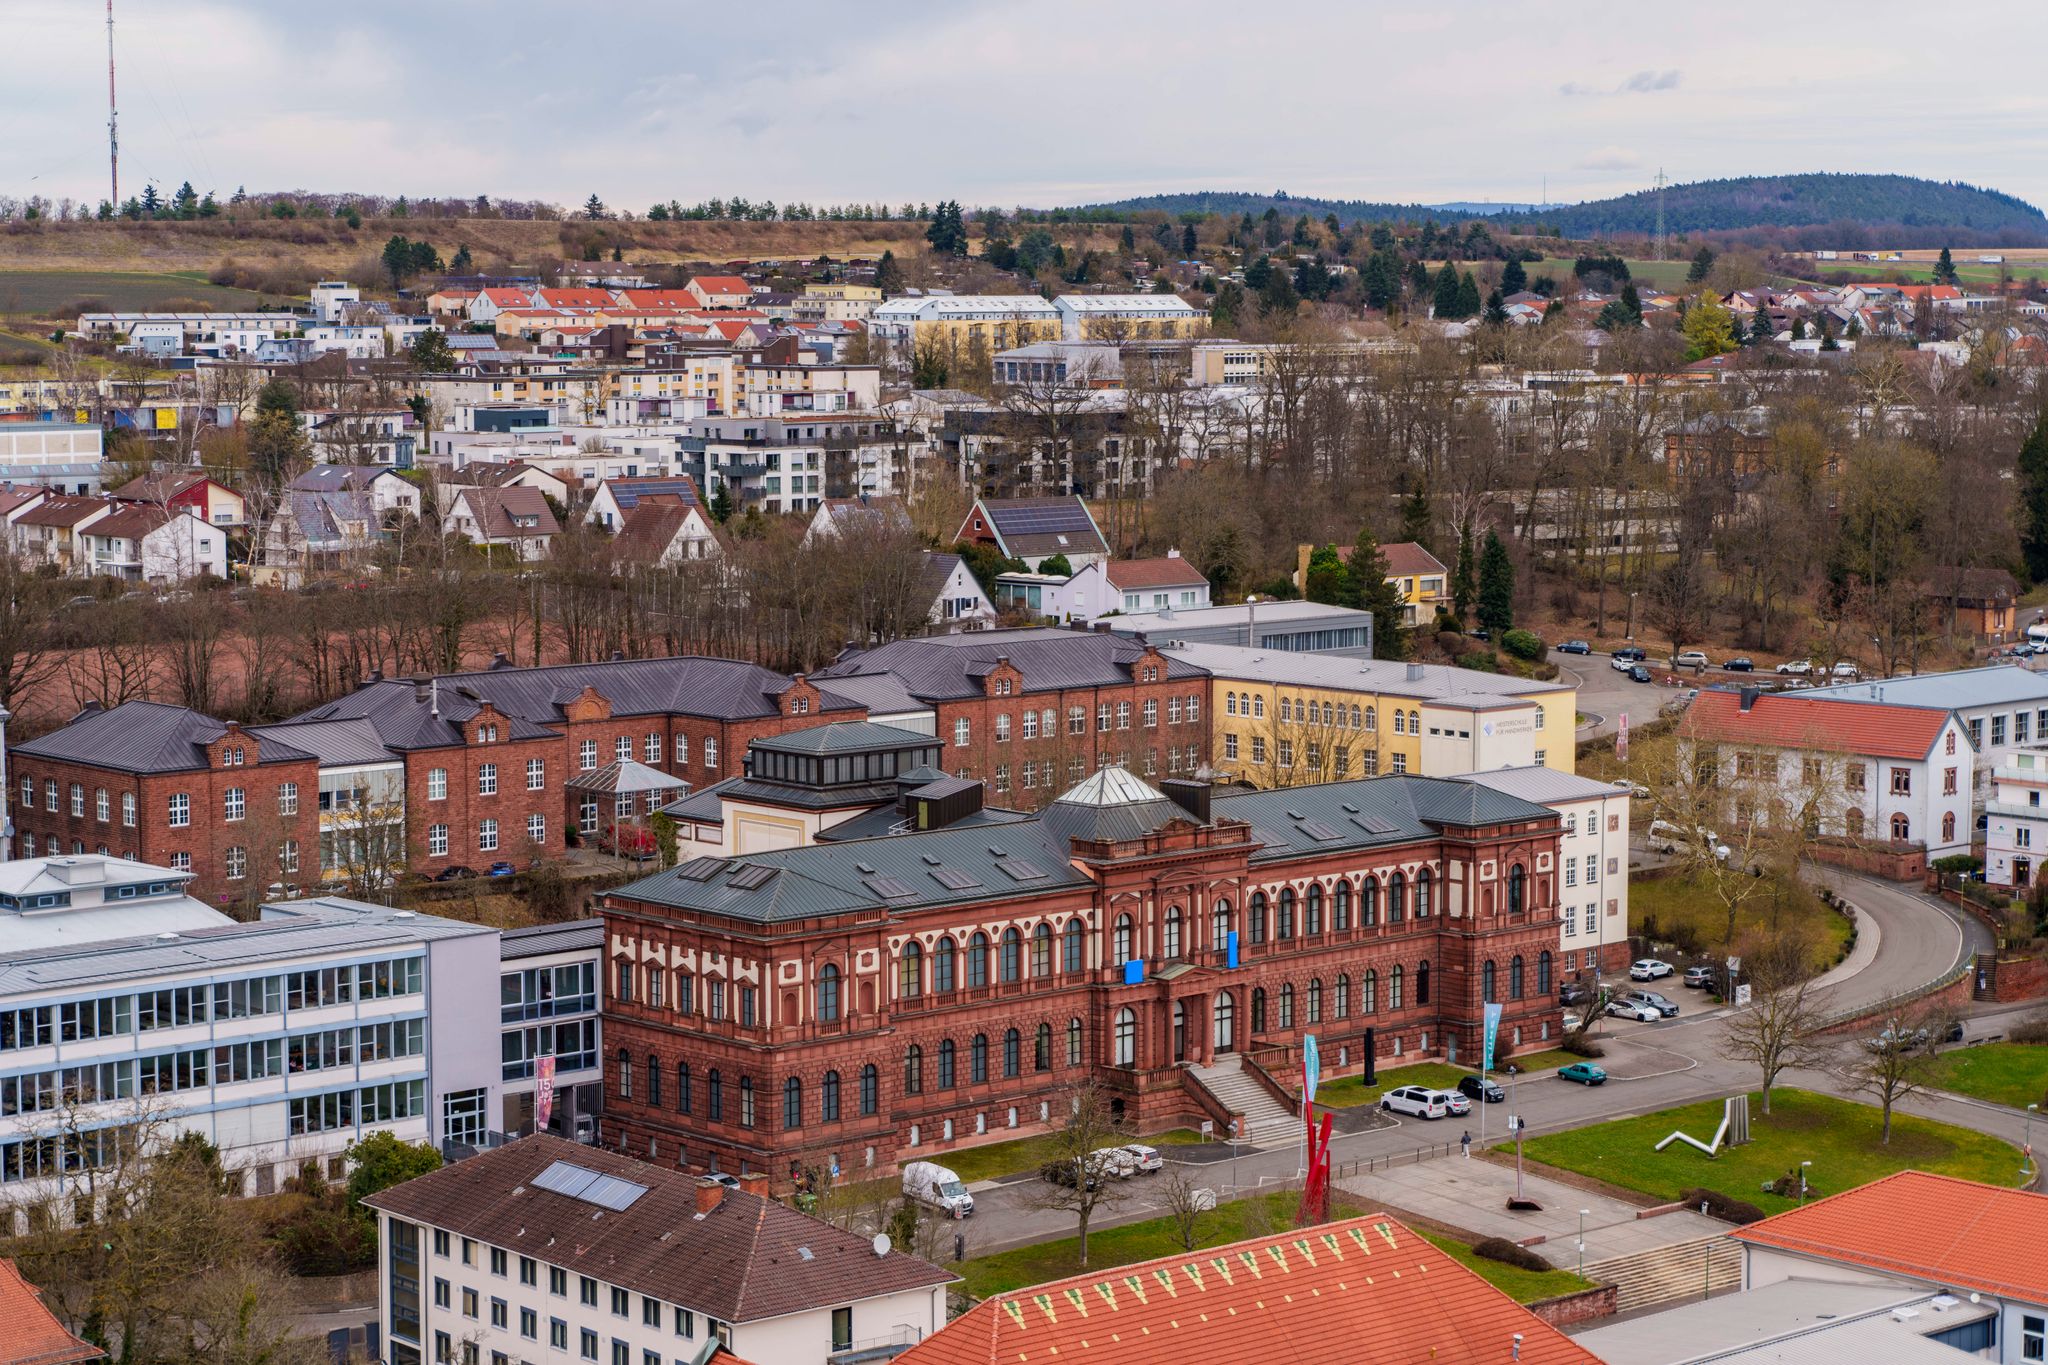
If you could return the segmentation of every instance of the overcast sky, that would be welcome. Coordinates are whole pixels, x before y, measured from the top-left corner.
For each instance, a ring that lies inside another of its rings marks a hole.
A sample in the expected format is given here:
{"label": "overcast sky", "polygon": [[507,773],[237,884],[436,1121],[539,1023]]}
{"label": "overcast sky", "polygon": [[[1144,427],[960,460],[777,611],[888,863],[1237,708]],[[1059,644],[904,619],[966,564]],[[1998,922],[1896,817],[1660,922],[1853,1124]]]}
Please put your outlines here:
{"label": "overcast sky", "polygon": [[[1967,180],[2048,205],[2048,93],[2023,60],[2048,38],[2044,0],[1974,0],[1939,8],[1882,0],[1845,8],[1779,0],[1723,0],[1711,6],[1515,0],[1264,0],[1260,4],[1133,0],[932,0],[783,0],[783,4],[541,3],[537,0],[116,0],[123,192],[190,179],[200,191],[303,189],[581,201],[593,191],[617,208],[731,195],[816,202],[957,198],[966,203],[1051,205],[1173,190],[1226,189],[1410,202],[1492,199],[1571,201],[1646,188],[1660,166],[1676,181],[1779,171],[1891,172]],[[104,0],[0,0],[0,90],[6,91],[0,194],[97,199],[107,194]],[[1973,54],[1962,62],[1941,50],[1949,36]]]}

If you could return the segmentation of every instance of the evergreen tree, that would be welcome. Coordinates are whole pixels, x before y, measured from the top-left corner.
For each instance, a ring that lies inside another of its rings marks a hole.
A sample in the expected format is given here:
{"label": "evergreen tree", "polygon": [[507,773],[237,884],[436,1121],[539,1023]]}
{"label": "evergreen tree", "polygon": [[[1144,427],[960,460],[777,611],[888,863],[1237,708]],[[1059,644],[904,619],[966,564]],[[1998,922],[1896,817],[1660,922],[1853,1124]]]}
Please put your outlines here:
{"label": "evergreen tree", "polygon": [[264,489],[274,493],[283,489],[300,470],[307,454],[307,441],[299,426],[297,396],[290,384],[281,378],[272,378],[258,394],[255,417],[249,428],[247,447],[250,470]]}
{"label": "evergreen tree", "polygon": [[1632,280],[1624,284],[1619,300],[1629,312],[1635,322],[1639,324],[1643,321],[1643,310],[1639,293]]}
{"label": "evergreen tree", "polygon": [[1482,305],[1475,277],[1472,272],[1466,271],[1460,279],[1457,298],[1457,316],[1462,319],[1474,317],[1480,313]]}
{"label": "evergreen tree", "polygon": [[606,207],[600,198],[594,193],[589,196],[583,208],[583,215],[585,219],[593,221],[604,219],[607,215]]}
{"label": "evergreen tree", "polygon": [[1348,566],[1353,584],[1354,606],[1371,613],[1373,618],[1373,657],[1385,660],[1404,660],[1409,652],[1405,621],[1407,604],[1391,574],[1389,565],[1369,527],[1362,527],[1354,544]]}
{"label": "evergreen tree", "polygon": [[1687,274],[1687,282],[1696,284],[1703,282],[1710,272],[1717,258],[1711,247],[1703,244],[1693,259]]}
{"label": "evergreen tree", "polygon": [[1402,540],[1419,543],[1427,541],[1431,532],[1432,512],[1426,492],[1421,486],[1416,486],[1403,501],[1400,534]]}
{"label": "evergreen tree", "polygon": [[1511,295],[1527,289],[1527,275],[1521,258],[1518,254],[1510,257],[1503,269],[1500,285],[1500,292],[1504,295]]}
{"label": "evergreen tree", "polygon": [[2048,408],[2043,408],[2032,432],[2017,454],[2016,470],[2022,507],[2021,549],[2027,576],[2034,584],[2048,582]]}
{"label": "evergreen tree", "polygon": [[1358,599],[1358,589],[1350,569],[1332,545],[1323,545],[1312,552],[1305,577],[1304,592],[1308,601],[1337,606],[1355,606]]}
{"label": "evergreen tree", "polygon": [[1752,342],[1760,343],[1772,341],[1775,337],[1775,331],[1769,308],[1760,306],[1753,320],[1750,334]]}
{"label": "evergreen tree", "polygon": [[1823,315],[1821,322],[1820,345],[1821,352],[1839,352],[1841,348],[1834,335],[1831,317]]}
{"label": "evergreen tree", "polygon": [[473,269],[473,262],[471,254],[466,244],[460,244],[456,253],[449,263],[450,272],[459,275],[465,275],[471,273]]}
{"label": "evergreen tree", "polygon": [[198,195],[188,179],[182,183],[174,196],[172,203],[172,215],[180,220],[190,220],[198,217]]}
{"label": "evergreen tree", "polygon": [[1214,296],[1211,308],[1212,327],[1220,334],[1227,334],[1237,326],[1242,317],[1245,300],[1243,288],[1234,281],[1224,281]]}
{"label": "evergreen tree", "polygon": [[890,250],[885,249],[877,264],[875,279],[875,284],[885,297],[900,294],[904,287],[904,277],[902,268]]}
{"label": "evergreen tree", "polygon": [[1460,530],[1458,554],[1452,577],[1452,611],[1461,628],[1476,599],[1475,566],[1470,528],[1468,524]]}
{"label": "evergreen tree", "polygon": [[1496,533],[1489,530],[1480,559],[1477,613],[1479,624],[1497,640],[1513,627],[1513,592],[1514,570],[1506,550]]}
{"label": "evergreen tree", "polygon": [[1933,281],[1938,284],[1953,285],[1958,284],[1958,277],[1949,247],[1945,246],[1941,250],[1938,260],[1933,272]]}
{"label": "evergreen tree", "polygon": [[714,520],[722,525],[729,521],[734,510],[733,503],[728,483],[721,480],[715,489],[710,502],[709,511]]}
{"label": "evergreen tree", "polygon": [[1408,266],[1407,277],[1411,293],[1418,303],[1431,293],[1431,279],[1425,262],[1418,257]]}
{"label": "evergreen tree", "polygon": [[140,206],[143,213],[154,217],[162,208],[162,201],[153,183],[147,183],[140,201]]}
{"label": "evergreen tree", "polygon": [[429,328],[418,336],[409,348],[411,362],[415,368],[428,373],[446,373],[455,369],[455,357],[447,342],[445,333],[437,328]]}
{"label": "evergreen tree", "polygon": [[1274,268],[1269,270],[1264,287],[1260,291],[1260,311],[1262,316],[1292,316],[1298,309],[1300,297],[1286,270]]}
{"label": "evergreen tree", "polygon": [[1695,360],[1721,355],[1736,348],[1733,316],[1711,289],[1702,292],[1688,310],[1681,327],[1688,343],[1688,358]]}
{"label": "evergreen tree", "polygon": [[1442,321],[1458,318],[1459,284],[1454,266],[1447,261],[1435,281],[1432,302],[1434,316]]}
{"label": "evergreen tree", "polygon": [[[198,207],[198,216],[203,219],[217,218],[222,210],[210,190],[202,199]],[[350,226],[359,226],[359,220]]]}
{"label": "evergreen tree", "polygon": [[1187,224],[1183,230],[1181,238],[1181,249],[1184,256],[1192,259],[1199,248],[1199,241],[1196,229],[1193,224]]}
{"label": "evergreen tree", "polygon": [[1496,287],[1488,296],[1485,307],[1484,318],[1487,323],[1493,325],[1505,325],[1509,320],[1507,315],[1501,290]]}
{"label": "evergreen tree", "polygon": [[1120,237],[1120,247],[1123,254],[1129,256],[1135,253],[1136,244],[1133,230],[1131,226],[1127,224],[1123,227]]}
{"label": "evergreen tree", "polygon": [[968,250],[968,239],[962,211],[957,201],[941,201],[932,212],[926,235],[934,253],[964,258]]}

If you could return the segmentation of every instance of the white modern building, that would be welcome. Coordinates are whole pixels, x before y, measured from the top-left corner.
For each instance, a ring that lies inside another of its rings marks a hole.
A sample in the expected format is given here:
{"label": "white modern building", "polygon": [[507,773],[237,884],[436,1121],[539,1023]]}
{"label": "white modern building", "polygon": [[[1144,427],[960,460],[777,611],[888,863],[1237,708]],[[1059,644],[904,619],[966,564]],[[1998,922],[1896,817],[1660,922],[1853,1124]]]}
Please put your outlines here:
{"label": "white modern building", "polygon": [[80,528],[74,568],[96,575],[157,584],[174,584],[205,576],[228,578],[227,530],[211,525],[189,510],[128,504]]}
{"label": "white modern building", "polygon": [[2048,805],[2044,805],[2044,791],[2048,791],[2048,743],[2037,743],[2009,753],[1990,774],[1991,794],[1984,807],[1985,835],[1985,871],[1987,881],[2023,893],[2040,881],[2044,851],[2048,851]]}
{"label": "white modern building", "polygon": [[585,1362],[596,1365],[716,1365],[720,1349],[759,1365],[808,1365],[886,1359],[945,1326],[948,1272],[863,1235],[848,1232],[749,1190],[680,1172],[654,1152],[623,1155],[538,1134],[477,1155],[369,1197],[380,1218],[379,1312],[389,1365],[424,1365],[428,1362]]}
{"label": "white modern building", "polygon": [[98,424],[36,421],[0,424],[0,480],[12,485],[42,487],[65,493],[96,494],[103,488],[104,432]]}
{"label": "white modern building", "polygon": [[29,858],[0,865],[0,1203],[46,1194],[72,1173],[106,1160],[119,1133],[142,1122],[204,1134],[246,1193],[268,1193],[310,1160],[340,1175],[343,1149],[369,1131],[389,1131],[406,1140],[480,1144],[500,1104],[500,1065],[484,1041],[496,1030],[491,986],[499,974],[498,934],[490,928],[335,897],[268,904],[257,922],[237,923],[186,894],[188,874],[112,856]]}
{"label": "white modern building", "polygon": [[601,1033],[599,960],[603,944],[602,921],[596,918],[506,931],[501,935],[500,1016],[501,1034],[502,1132],[524,1136],[536,1131],[542,1073],[551,1069],[552,1094],[546,1131],[582,1140],[593,1132],[602,1104]]}
{"label": "white modern building", "polygon": [[2048,673],[2013,664],[1994,664],[1981,667],[1814,689],[1804,695],[1833,700],[1940,708],[1954,712],[1966,727],[1977,753],[1973,797],[1980,808],[1991,796],[1992,775],[2016,753],[2039,741],[2048,741]]}
{"label": "white modern building", "polygon": [[1611,784],[1541,766],[1525,766],[1465,774],[1458,779],[1555,809],[1561,818],[1560,875],[1557,882],[1561,924],[1559,967],[1567,979],[1597,980],[1602,974],[1624,970],[1630,957],[1628,875],[1631,789],[1625,784]]}
{"label": "white modern building", "polygon": [[349,310],[361,302],[360,289],[346,281],[320,281],[312,286],[309,297],[314,316],[322,323],[338,323],[344,321]]}

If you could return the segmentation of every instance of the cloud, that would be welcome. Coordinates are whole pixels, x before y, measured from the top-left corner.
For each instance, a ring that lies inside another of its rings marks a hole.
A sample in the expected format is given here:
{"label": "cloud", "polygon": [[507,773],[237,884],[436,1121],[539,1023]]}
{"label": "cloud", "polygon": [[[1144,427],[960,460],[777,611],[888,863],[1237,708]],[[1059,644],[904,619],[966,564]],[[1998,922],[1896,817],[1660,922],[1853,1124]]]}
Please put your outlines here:
{"label": "cloud", "polygon": [[1639,169],[1643,164],[1639,155],[1631,149],[1611,145],[1595,149],[1574,163],[1576,169],[1603,171],[1618,171]]}
{"label": "cloud", "polygon": [[1576,82],[1569,82],[1559,87],[1559,93],[1569,97],[1605,97],[1626,94],[1653,93],[1674,90],[1680,87],[1683,73],[1678,69],[1655,70],[1645,69],[1632,74],[1613,87],[1591,86]]}

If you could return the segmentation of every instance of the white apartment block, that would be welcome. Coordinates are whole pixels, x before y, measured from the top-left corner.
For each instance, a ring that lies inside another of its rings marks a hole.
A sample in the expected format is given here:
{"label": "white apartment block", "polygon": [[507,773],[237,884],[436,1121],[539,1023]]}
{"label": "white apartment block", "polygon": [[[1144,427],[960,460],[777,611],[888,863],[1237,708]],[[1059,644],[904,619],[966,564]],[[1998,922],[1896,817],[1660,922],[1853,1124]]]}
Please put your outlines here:
{"label": "white apartment block", "polygon": [[1566,979],[1598,979],[1601,975],[1625,969],[1629,958],[1628,850],[1631,792],[1626,784],[1610,784],[1540,766],[1525,766],[1470,773],[1457,778],[1557,810],[1563,826],[1557,896],[1560,908],[1560,969]]}
{"label": "white apartment block", "polygon": [[2040,882],[2043,856],[2048,856],[2048,805],[2044,805],[2044,791],[2048,791],[2048,744],[2036,744],[2008,754],[1991,775],[1991,795],[1985,806],[1985,880],[2023,893]]}
{"label": "white apartment block", "polygon": [[2040,741],[2048,741],[2048,674],[2018,664],[1993,664],[1981,667],[1816,689],[1804,694],[1812,697],[1861,703],[1937,707],[1955,712],[1966,728],[1976,753],[1973,799],[1980,808],[1991,798],[1992,775],[2017,753]]}

